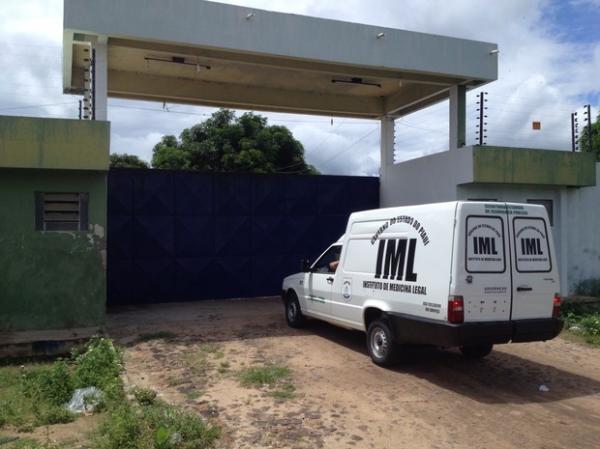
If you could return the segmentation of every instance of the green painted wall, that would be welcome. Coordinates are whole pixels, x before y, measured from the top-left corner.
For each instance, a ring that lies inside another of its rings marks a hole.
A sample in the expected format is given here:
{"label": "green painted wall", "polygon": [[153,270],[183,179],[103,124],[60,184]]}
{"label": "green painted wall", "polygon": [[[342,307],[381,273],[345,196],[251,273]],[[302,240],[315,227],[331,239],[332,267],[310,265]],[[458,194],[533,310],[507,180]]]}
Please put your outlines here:
{"label": "green painted wall", "polygon": [[[105,256],[106,202],[106,172],[96,171],[9,169],[0,168],[0,332],[91,327],[104,325],[106,293]],[[89,192],[89,232],[35,232],[35,191],[46,192]]]}
{"label": "green painted wall", "polygon": [[0,167],[66,169],[108,170],[109,164],[109,146],[110,126],[109,122],[99,121],[37,118],[0,116]]}
{"label": "green painted wall", "polygon": [[554,185],[580,187],[596,185],[595,155],[588,153],[576,153],[564,151],[541,150],[520,148],[494,147],[475,147],[473,149],[473,182],[492,183]]}

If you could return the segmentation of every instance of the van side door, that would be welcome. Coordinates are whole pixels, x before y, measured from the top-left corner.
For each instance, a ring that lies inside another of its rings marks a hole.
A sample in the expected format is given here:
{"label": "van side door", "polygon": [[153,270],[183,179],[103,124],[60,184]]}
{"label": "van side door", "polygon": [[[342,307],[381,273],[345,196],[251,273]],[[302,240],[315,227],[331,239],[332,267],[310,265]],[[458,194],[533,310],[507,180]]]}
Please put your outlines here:
{"label": "van side door", "polygon": [[340,258],[342,246],[338,244],[332,246],[322,254],[312,266],[306,277],[305,296],[308,312],[316,315],[327,316],[331,314],[331,306],[332,290],[336,271]]}
{"label": "van side door", "polygon": [[508,227],[505,203],[492,203],[472,202],[459,205],[457,216],[459,223],[457,227],[456,266],[456,278],[455,283],[457,293],[463,296],[465,322],[484,321],[506,321],[510,319],[511,292],[512,287],[511,282],[508,240]]}
{"label": "van side door", "polygon": [[512,320],[539,318],[548,318],[552,316],[554,294],[560,291],[551,231],[546,210],[543,206],[525,205],[509,205],[511,245],[513,252],[513,291]]}

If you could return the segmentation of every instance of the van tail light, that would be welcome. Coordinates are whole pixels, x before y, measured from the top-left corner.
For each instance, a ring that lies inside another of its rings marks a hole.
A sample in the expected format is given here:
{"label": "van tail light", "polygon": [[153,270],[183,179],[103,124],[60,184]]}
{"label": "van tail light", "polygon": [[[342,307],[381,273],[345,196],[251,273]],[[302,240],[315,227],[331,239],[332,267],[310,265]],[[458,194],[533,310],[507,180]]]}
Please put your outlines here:
{"label": "van tail light", "polygon": [[458,324],[463,323],[464,319],[464,302],[462,296],[449,296],[448,303],[448,321],[453,324]]}
{"label": "van tail light", "polygon": [[553,299],[553,306],[552,317],[555,318],[559,318],[561,314],[561,303],[562,303],[560,295],[556,292]]}

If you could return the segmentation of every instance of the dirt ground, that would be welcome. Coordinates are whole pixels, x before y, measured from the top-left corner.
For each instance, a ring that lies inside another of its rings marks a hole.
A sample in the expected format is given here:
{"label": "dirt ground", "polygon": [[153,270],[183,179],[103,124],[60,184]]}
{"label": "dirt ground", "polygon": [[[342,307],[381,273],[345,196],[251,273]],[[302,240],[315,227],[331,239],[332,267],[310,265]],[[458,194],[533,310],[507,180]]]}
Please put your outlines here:
{"label": "dirt ground", "polygon": [[[165,400],[185,405],[222,425],[225,432],[219,447],[236,449],[249,448],[441,448],[529,448],[600,448],[600,350],[558,338],[549,342],[498,346],[484,361],[466,361],[455,351],[420,349],[407,352],[402,364],[391,370],[374,366],[366,353],[363,333],[339,329],[316,321],[303,330],[289,329],[285,323],[282,304],[276,299],[212,301],[121,309],[109,314],[108,333],[126,346],[126,380],[131,385],[151,387]],[[289,399],[277,399],[260,390],[240,386],[236,374],[241,368],[269,363],[284,364],[292,370],[296,396]],[[158,333],[172,338],[140,341],[139,335]],[[540,385],[546,385],[550,391],[539,392]]]}

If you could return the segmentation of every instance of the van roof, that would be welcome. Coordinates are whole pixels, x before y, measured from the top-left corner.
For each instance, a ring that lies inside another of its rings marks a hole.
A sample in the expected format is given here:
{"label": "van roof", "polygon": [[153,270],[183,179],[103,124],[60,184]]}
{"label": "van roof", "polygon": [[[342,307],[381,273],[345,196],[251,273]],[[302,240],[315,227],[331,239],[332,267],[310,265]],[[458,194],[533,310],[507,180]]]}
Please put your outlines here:
{"label": "van roof", "polygon": [[349,221],[353,222],[357,221],[384,220],[397,215],[406,214],[409,210],[416,212],[423,209],[431,210],[446,211],[455,209],[460,203],[479,204],[505,204],[509,206],[524,206],[534,208],[543,208],[543,206],[537,204],[496,201],[475,201],[459,200],[457,201],[445,202],[425,204],[400,206],[385,208],[368,210],[355,212],[350,215]]}
{"label": "van roof", "polygon": [[387,219],[393,216],[405,214],[409,210],[417,211],[421,209],[429,209],[427,210],[436,209],[441,211],[443,210],[454,209],[460,201],[453,201],[451,202],[435,203],[394,207],[377,209],[355,212],[350,215],[350,221],[363,221],[370,220]]}

